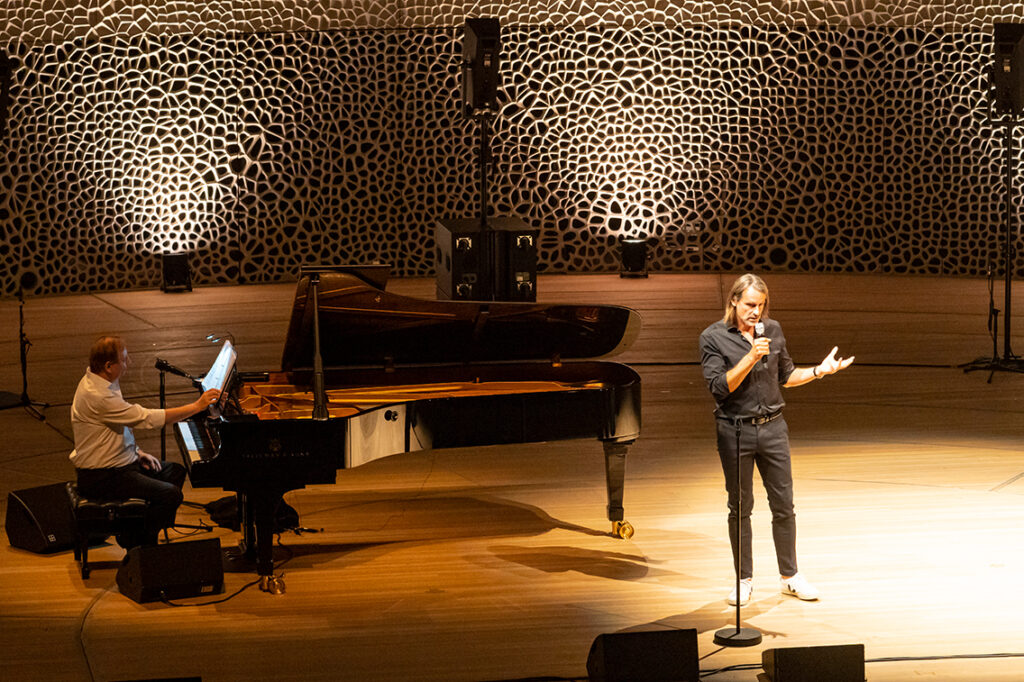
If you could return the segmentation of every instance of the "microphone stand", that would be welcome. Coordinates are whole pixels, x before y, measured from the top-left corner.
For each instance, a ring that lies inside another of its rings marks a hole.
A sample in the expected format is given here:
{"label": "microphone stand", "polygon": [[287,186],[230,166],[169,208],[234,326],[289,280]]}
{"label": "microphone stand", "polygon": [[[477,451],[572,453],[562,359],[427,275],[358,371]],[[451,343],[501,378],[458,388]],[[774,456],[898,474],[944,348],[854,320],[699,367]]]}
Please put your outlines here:
{"label": "microphone stand", "polygon": [[40,421],[45,421],[45,415],[36,407],[46,409],[50,404],[31,400],[28,393],[27,370],[27,359],[28,349],[32,345],[25,333],[24,312],[24,302],[23,288],[19,286],[18,292],[19,308],[19,343],[20,363],[22,379],[22,391],[20,397],[10,392],[0,391],[0,410],[21,406],[32,416]]}
{"label": "microphone stand", "polygon": [[311,273],[310,278],[310,285],[311,303],[313,310],[313,328],[314,344],[313,363],[314,367],[313,378],[313,397],[314,403],[312,415],[312,419],[316,421],[325,421],[329,419],[328,401],[326,395],[324,375],[321,351],[319,317],[319,304],[318,291],[320,282],[318,273]]}
{"label": "microphone stand", "polygon": [[714,641],[715,645],[730,647],[744,647],[755,646],[762,641],[762,634],[757,629],[741,627],[741,579],[742,553],[742,487],[740,445],[741,428],[742,424],[740,418],[735,418],[736,444],[736,468],[737,514],[736,522],[737,532],[737,540],[735,561],[736,615],[736,626],[718,630],[715,634]]}
{"label": "microphone stand", "polygon": [[997,315],[992,298],[992,292],[990,283],[990,322],[996,325],[993,331],[994,349],[992,358],[980,358],[960,366],[966,372],[977,370],[990,370],[988,384],[992,382],[992,377],[995,371],[1004,371],[1024,373],[1024,361],[1011,350],[1011,318],[1013,265],[1015,254],[1015,248],[1013,242],[1013,217],[1015,213],[1013,197],[1013,181],[1016,156],[1013,141],[1014,128],[1018,120],[1019,114],[1012,111],[1003,112],[1002,120],[1004,139],[1004,191],[1005,195],[1003,249],[1004,267],[1003,356],[998,355],[995,339],[998,335]]}
{"label": "microphone stand", "polygon": [[[159,372],[159,407],[166,410],[166,371],[161,368]],[[166,421],[161,428],[161,443],[160,454],[161,462],[166,461]]]}
{"label": "microphone stand", "polygon": [[[166,409],[166,374],[168,370],[177,370],[172,373],[189,378],[195,386],[197,381],[194,377],[170,365],[164,361],[158,358],[155,365],[159,372],[159,404],[161,409]],[[175,522],[171,527],[178,529],[182,528],[199,531],[210,532],[213,530],[212,526],[205,525],[183,524]],[[161,462],[166,461],[166,423],[161,429],[161,451],[160,456]],[[165,544],[169,542],[168,527],[163,528]]]}

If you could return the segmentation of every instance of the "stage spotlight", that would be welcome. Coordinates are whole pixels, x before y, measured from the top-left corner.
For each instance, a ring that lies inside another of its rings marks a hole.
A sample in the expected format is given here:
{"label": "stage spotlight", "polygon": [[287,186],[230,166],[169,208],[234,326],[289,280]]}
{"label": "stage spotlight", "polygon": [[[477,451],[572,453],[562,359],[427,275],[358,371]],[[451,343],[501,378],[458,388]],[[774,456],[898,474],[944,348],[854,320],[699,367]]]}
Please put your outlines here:
{"label": "stage spotlight", "polygon": [[641,237],[625,237],[619,239],[620,255],[620,277],[643,278],[648,277],[647,263],[649,258],[648,253],[648,239]]}
{"label": "stage spotlight", "polygon": [[161,291],[166,292],[177,292],[192,291],[191,274],[188,253],[162,254],[162,280]]}

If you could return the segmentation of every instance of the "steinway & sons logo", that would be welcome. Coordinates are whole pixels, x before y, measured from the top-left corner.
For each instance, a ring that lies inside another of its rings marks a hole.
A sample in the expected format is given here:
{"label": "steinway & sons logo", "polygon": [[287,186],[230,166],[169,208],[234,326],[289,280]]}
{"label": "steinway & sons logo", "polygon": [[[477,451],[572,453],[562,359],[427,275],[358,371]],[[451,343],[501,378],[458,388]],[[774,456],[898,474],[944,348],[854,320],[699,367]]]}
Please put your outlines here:
{"label": "steinway & sons logo", "polygon": [[266,450],[260,451],[254,449],[246,451],[243,455],[244,458],[251,459],[270,459],[293,458],[307,458],[311,456],[309,450],[290,450],[285,448],[279,438],[270,438],[266,444]]}

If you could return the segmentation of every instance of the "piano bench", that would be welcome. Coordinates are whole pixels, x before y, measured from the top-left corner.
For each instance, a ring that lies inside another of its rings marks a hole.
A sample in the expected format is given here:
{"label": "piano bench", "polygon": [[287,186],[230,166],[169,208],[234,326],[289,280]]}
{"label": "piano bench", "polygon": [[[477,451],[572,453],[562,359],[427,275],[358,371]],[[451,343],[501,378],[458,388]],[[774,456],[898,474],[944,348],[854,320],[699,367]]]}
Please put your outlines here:
{"label": "piano bench", "polygon": [[82,579],[89,578],[88,551],[89,545],[101,542],[112,535],[126,534],[139,535],[144,527],[146,511],[149,503],[145,500],[136,498],[120,499],[87,499],[80,495],[74,482],[67,482],[66,487],[75,521],[74,558],[80,562]]}

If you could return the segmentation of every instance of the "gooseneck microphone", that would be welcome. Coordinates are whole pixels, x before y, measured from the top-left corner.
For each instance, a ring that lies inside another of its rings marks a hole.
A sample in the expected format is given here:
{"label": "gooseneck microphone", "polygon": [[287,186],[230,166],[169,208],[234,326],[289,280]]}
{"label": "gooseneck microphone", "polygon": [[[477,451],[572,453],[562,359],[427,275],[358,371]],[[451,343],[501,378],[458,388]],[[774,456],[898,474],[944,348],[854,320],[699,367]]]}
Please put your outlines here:
{"label": "gooseneck microphone", "polygon": [[[759,321],[755,324],[754,331],[754,339],[764,336],[765,326],[763,322]],[[766,355],[761,357],[761,362],[766,365],[768,360],[768,356]]]}

